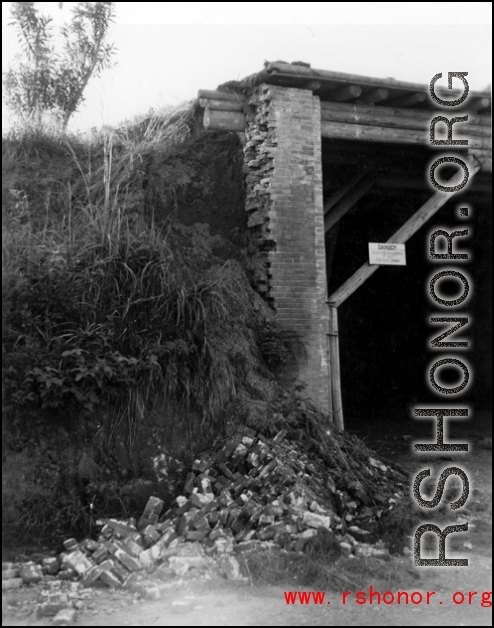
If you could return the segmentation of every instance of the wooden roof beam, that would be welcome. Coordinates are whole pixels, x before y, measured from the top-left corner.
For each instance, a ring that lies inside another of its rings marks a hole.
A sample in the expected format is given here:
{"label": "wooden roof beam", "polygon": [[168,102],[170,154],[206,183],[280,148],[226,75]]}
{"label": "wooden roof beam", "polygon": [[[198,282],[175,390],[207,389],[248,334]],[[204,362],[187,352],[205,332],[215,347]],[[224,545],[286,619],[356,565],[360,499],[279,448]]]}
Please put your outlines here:
{"label": "wooden roof beam", "polygon": [[387,99],[389,95],[389,90],[382,88],[376,88],[363,93],[360,99],[361,100],[366,103],[371,103],[371,104],[382,101]]}
{"label": "wooden roof beam", "polygon": [[390,106],[395,107],[412,107],[415,105],[420,104],[426,101],[427,95],[423,92],[414,92],[416,93],[407,94],[397,98],[390,103]]}
{"label": "wooden roof beam", "polygon": [[325,210],[324,223],[325,232],[327,232],[358,202],[373,185],[375,178],[375,173],[371,172],[367,172],[364,176],[358,183],[333,206],[331,210],[327,212]]}
{"label": "wooden roof beam", "polygon": [[331,91],[326,96],[332,100],[339,101],[343,101],[350,100],[356,98],[360,96],[362,92],[362,87],[355,85],[350,85],[341,87]]}
{"label": "wooden roof beam", "polygon": [[[321,122],[321,133],[322,137],[338,139],[355,140],[383,143],[396,144],[410,144],[430,146],[430,136],[422,130],[415,130],[382,126],[374,126],[348,123],[334,122],[323,120]],[[490,137],[480,136],[468,137],[468,147],[473,149],[492,150],[492,144]]]}

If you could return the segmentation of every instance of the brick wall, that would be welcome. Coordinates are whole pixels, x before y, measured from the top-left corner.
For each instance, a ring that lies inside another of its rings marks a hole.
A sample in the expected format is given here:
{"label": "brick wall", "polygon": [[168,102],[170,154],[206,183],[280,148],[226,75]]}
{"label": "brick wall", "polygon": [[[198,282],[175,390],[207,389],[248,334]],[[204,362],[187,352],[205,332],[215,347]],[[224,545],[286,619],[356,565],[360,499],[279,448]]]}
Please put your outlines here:
{"label": "brick wall", "polygon": [[247,181],[247,209],[249,216],[248,224],[258,236],[260,250],[264,252],[266,273],[259,275],[258,289],[273,303],[281,324],[300,333],[306,348],[306,358],[299,364],[298,377],[307,383],[309,395],[324,407],[329,407],[328,321],[322,183],[320,115],[320,100],[309,90],[262,85],[251,95],[250,102],[256,106],[256,116],[249,126],[244,150]]}

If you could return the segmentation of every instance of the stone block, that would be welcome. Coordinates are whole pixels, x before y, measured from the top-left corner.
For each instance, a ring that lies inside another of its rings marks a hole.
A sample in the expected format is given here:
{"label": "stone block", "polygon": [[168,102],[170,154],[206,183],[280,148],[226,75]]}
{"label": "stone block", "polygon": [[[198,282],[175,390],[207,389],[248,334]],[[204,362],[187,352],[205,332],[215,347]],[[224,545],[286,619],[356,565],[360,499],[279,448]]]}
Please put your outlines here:
{"label": "stone block", "polygon": [[150,601],[159,600],[161,597],[161,593],[158,587],[154,586],[153,586],[146,588],[144,594],[145,599]]}
{"label": "stone block", "polygon": [[92,558],[95,562],[99,564],[105,560],[108,556],[109,553],[107,548],[103,545],[102,545],[92,554]]}
{"label": "stone block", "polygon": [[37,616],[42,617],[54,617],[60,612],[67,609],[68,603],[55,603],[47,602],[42,604],[41,604],[36,607],[36,612]]}
{"label": "stone block", "polygon": [[24,581],[20,578],[12,578],[10,579],[2,580],[2,591],[5,590],[11,590],[16,589],[22,587]]}
{"label": "stone block", "polygon": [[330,517],[326,515],[321,515],[313,512],[305,511],[303,515],[302,521],[305,526],[313,528],[320,528],[329,529],[330,525]]}
{"label": "stone block", "polygon": [[66,539],[63,543],[63,545],[66,551],[71,552],[79,548],[79,544],[77,540],[73,538],[68,538],[70,539]]}
{"label": "stone block", "polygon": [[100,579],[104,582],[111,588],[120,588],[122,587],[122,583],[118,578],[118,577],[113,574],[112,571],[103,571],[100,577]]}
{"label": "stone block", "polygon": [[142,553],[143,549],[139,544],[134,541],[129,537],[124,542],[124,547],[126,552],[131,556],[135,558],[138,558],[141,553]]}
{"label": "stone block", "polygon": [[114,533],[123,538],[130,536],[137,530],[126,523],[120,522],[116,520],[110,519],[106,524],[112,529]]}
{"label": "stone block", "polygon": [[19,570],[17,567],[16,569],[4,570],[2,570],[2,580],[8,580],[19,577]]}
{"label": "stone block", "polygon": [[151,496],[148,501],[142,515],[143,517],[148,518],[155,515],[159,516],[163,508],[164,504],[163,500],[153,496]]}
{"label": "stone block", "polygon": [[223,554],[219,559],[219,565],[228,580],[233,580],[237,579],[241,577],[241,573],[240,564],[234,556]]}
{"label": "stone block", "polygon": [[103,569],[99,565],[95,565],[83,574],[83,582],[84,586],[88,587],[98,580],[103,572]]}
{"label": "stone block", "polygon": [[60,561],[55,557],[46,557],[48,558],[43,558],[42,563],[42,569],[44,574],[52,575],[56,575],[60,570]]}
{"label": "stone block", "polygon": [[77,617],[77,611],[71,608],[67,608],[60,611],[53,619],[53,625],[58,626],[69,626],[73,625],[76,621]]}
{"label": "stone block", "polygon": [[61,569],[57,575],[57,578],[61,580],[74,580],[78,578],[79,578],[79,576],[78,572],[74,569],[70,567],[66,567],[66,568]]}
{"label": "stone block", "polygon": [[28,584],[40,582],[43,578],[42,566],[32,563],[34,564],[25,564],[21,566],[19,571],[19,575],[23,582],[23,583]]}
{"label": "stone block", "polygon": [[81,550],[77,550],[68,554],[65,558],[64,562],[64,566],[67,566],[73,569],[79,574],[81,575],[93,566],[91,562]]}
{"label": "stone block", "polygon": [[139,561],[135,558],[131,557],[130,555],[120,549],[115,552],[114,556],[120,561],[120,563],[125,567],[131,572],[138,571],[141,569],[141,565]]}

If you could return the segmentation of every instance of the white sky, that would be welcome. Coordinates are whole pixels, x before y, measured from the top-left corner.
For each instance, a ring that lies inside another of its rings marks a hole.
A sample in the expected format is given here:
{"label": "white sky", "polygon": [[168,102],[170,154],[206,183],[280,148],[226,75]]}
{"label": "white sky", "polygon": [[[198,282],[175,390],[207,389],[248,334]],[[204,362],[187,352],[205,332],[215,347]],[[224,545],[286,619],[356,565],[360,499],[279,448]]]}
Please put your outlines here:
{"label": "white sky", "polygon": [[[417,82],[427,84],[437,72],[466,71],[471,89],[485,89],[491,82],[491,63],[492,6],[490,2],[396,2],[116,2],[116,22],[110,29],[109,41],[115,42],[117,66],[90,82],[86,91],[86,101],[71,123],[73,129],[117,123],[136,114],[145,114],[151,107],[158,108],[195,98],[199,89],[214,89],[221,83],[243,77],[261,70],[265,60],[306,61],[316,68]],[[18,49],[15,30],[8,26],[11,2],[2,2],[2,70],[6,69]],[[69,18],[71,2],[65,4],[62,12],[55,1],[40,3],[59,23]]]}

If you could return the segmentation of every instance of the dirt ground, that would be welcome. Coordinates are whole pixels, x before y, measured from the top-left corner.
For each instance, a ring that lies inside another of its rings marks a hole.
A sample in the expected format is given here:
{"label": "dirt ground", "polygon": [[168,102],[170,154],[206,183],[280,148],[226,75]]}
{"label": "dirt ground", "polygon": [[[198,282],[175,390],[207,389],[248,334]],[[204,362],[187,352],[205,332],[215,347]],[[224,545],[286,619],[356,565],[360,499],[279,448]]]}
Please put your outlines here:
{"label": "dirt ground", "polygon": [[[128,592],[107,590],[78,590],[74,595],[81,605],[76,625],[85,626],[294,626],[299,625],[332,626],[482,626],[492,625],[490,597],[482,604],[481,594],[492,590],[491,550],[492,546],[492,452],[485,431],[477,432],[457,430],[452,437],[469,441],[471,451],[460,461],[470,480],[470,496],[466,505],[465,518],[469,523],[469,531],[457,536],[448,555],[469,558],[469,567],[414,568],[412,554],[393,558],[394,563],[409,573],[414,573],[413,585],[397,586],[393,591],[422,592],[413,598],[416,603],[385,603],[375,597],[371,605],[368,599],[370,582],[361,590],[367,594],[365,605],[357,604],[354,590],[343,605],[341,592],[328,591],[322,604],[286,604],[284,592],[299,590],[295,584],[273,587],[245,586],[241,588],[215,582],[207,586],[189,583],[177,587],[177,583],[159,585],[161,597],[156,601],[144,600]],[[357,423],[348,425],[349,430],[359,435],[384,458],[397,461],[414,476],[421,470],[430,466],[438,471],[453,460],[452,455],[439,459],[428,459],[411,452],[411,441],[419,436],[430,437],[431,424],[402,421],[391,426],[389,421],[364,425]],[[4,597],[4,626],[52,626],[51,619],[39,619],[31,612],[34,599],[39,593],[34,586]],[[435,592],[426,604],[427,592]],[[382,595],[387,590],[377,589]],[[178,601],[185,603],[177,607]]]}

